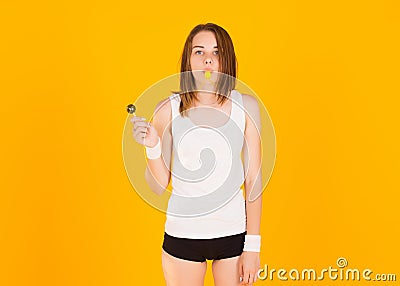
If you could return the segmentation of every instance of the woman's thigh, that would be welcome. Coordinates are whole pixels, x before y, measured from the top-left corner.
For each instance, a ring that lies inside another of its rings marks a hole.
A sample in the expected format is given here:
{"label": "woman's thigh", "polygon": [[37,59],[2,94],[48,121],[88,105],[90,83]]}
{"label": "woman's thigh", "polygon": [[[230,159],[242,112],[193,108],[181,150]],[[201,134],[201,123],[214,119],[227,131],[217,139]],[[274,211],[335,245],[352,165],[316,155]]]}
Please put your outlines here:
{"label": "woman's thigh", "polygon": [[195,262],[182,259],[174,257],[169,254],[162,249],[162,264],[164,275],[165,280],[167,286],[185,286],[189,285],[198,286],[204,286],[204,278],[206,273],[207,267],[207,262]]}
{"label": "woman's thigh", "polygon": [[235,286],[240,285],[239,263],[239,259],[240,256],[218,260],[214,260],[212,264],[212,268],[215,286]]}

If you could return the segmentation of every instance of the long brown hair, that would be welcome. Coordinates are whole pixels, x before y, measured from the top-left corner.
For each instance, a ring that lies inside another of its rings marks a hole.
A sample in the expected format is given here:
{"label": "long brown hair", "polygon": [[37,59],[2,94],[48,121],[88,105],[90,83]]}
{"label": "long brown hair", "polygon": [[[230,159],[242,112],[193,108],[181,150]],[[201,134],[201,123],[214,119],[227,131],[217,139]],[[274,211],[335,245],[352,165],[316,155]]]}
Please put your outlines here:
{"label": "long brown hair", "polygon": [[226,30],[219,26],[213,23],[207,23],[205,24],[200,24],[193,28],[186,40],[181,58],[180,96],[181,100],[179,110],[182,116],[187,115],[187,109],[189,109],[196,98],[195,80],[191,71],[190,59],[192,51],[193,38],[201,31],[210,31],[214,33],[217,43],[219,59],[219,72],[221,76],[219,78],[216,85],[217,100],[219,104],[223,104],[231,92],[235,87],[236,83],[237,69],[237,61],[232,40]]}

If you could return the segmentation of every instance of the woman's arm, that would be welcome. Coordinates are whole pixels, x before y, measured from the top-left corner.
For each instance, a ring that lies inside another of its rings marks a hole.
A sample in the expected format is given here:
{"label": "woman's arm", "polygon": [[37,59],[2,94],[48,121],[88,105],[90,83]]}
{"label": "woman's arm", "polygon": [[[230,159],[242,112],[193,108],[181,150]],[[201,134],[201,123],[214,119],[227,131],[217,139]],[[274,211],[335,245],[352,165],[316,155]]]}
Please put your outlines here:
{"label": "woman's arm", "polygon": [[[246,196],[246,227],[247,235],[253,235],[252,237],[257,239],[260,234],[260,228],[262,203],[261,154],[261,127],[259,107],[256,99],[249,95],[243,95],[243,101],[246,112],[246,121],[244,135],[245,139],[244,144],[243,151],[245,178],[244,184]],[[239,273],[243,283],[248,283],[245,285],[252,285],[257,279],[257,275],[260,265],[260,259],[258,250],[244,250],[239,261]]]}
{"label": "woman's arm", "polygon": [[259,107],[257,99],[249,95],[243,95],[244,106],[246,111],[245,142],[243,150],[245,177],[244,188],[245,186],[246,200],[247,234],[260,234],[260,228],[262,204],[262,187],[261,164],[261,125]]}
{"label": "woman's arm", "polygon": [[162,156],[157,159],[153,160],[148,159],[147,164],[148,164],[145,173],[145,178],[153,192],[160,195],[164,193],[169,183],[171,175],[171,164],[172,144],[171,121],[171,106],[169,98],[159,102],[156,106],[151,127],[155,128],[160,138],[162,151]]}

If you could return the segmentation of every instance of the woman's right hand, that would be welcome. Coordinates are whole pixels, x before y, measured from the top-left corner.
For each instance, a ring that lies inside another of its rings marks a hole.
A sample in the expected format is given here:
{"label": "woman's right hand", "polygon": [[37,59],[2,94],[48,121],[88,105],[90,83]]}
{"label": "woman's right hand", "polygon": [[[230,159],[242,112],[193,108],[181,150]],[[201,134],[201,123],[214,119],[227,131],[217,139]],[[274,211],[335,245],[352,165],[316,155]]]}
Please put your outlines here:
{"label": "woman's right hand", "polygon": [[154,147],[158,142],[158,137],[159,137],[158,133],[156,129],[150,122],[145,122],[146,119],[141,117],[135,116],[133,116],[130,120],[133,124],[133,136],[136,142],[145,146],[146,147]]}

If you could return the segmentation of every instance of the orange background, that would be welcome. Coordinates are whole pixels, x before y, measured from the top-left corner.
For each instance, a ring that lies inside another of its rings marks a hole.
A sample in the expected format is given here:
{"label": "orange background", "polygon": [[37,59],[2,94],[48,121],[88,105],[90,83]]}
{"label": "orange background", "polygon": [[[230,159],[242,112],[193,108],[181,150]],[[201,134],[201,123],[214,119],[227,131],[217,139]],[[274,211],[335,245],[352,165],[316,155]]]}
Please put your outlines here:
{"label": "orange background", "polygon": [[[0,285],[163,285],[160,251],[165,216],[140,199],[127,178],[121,152],[122,133],[127,116],[125,107],[156,81],[179,71],[178,61],[187,34],[198,23],[214,22],[224,27],[233,39],[239,63],[239,77],[263,99],[274,124],[277,142],[276,166],[263,196],[261,264],[278,269],[336,267],[337,257],[346,257],[350,268],[370,268],[375,273],[395,273],[399,276],[399,181],[400,162],[399,145],[399,7],[396,1],[292,1],[198,2],[144,2],[137,4],[132,1],[23,1],[2,3],[0,11],[1,37],[1,116]],[[295,282],[301,284],[337,285],[346,282],[325,280],[318,282]],[[291,281],[260,281],[255,285],[287,285]],[[212,275],[208,269],[206,285],[212,285]]]}

